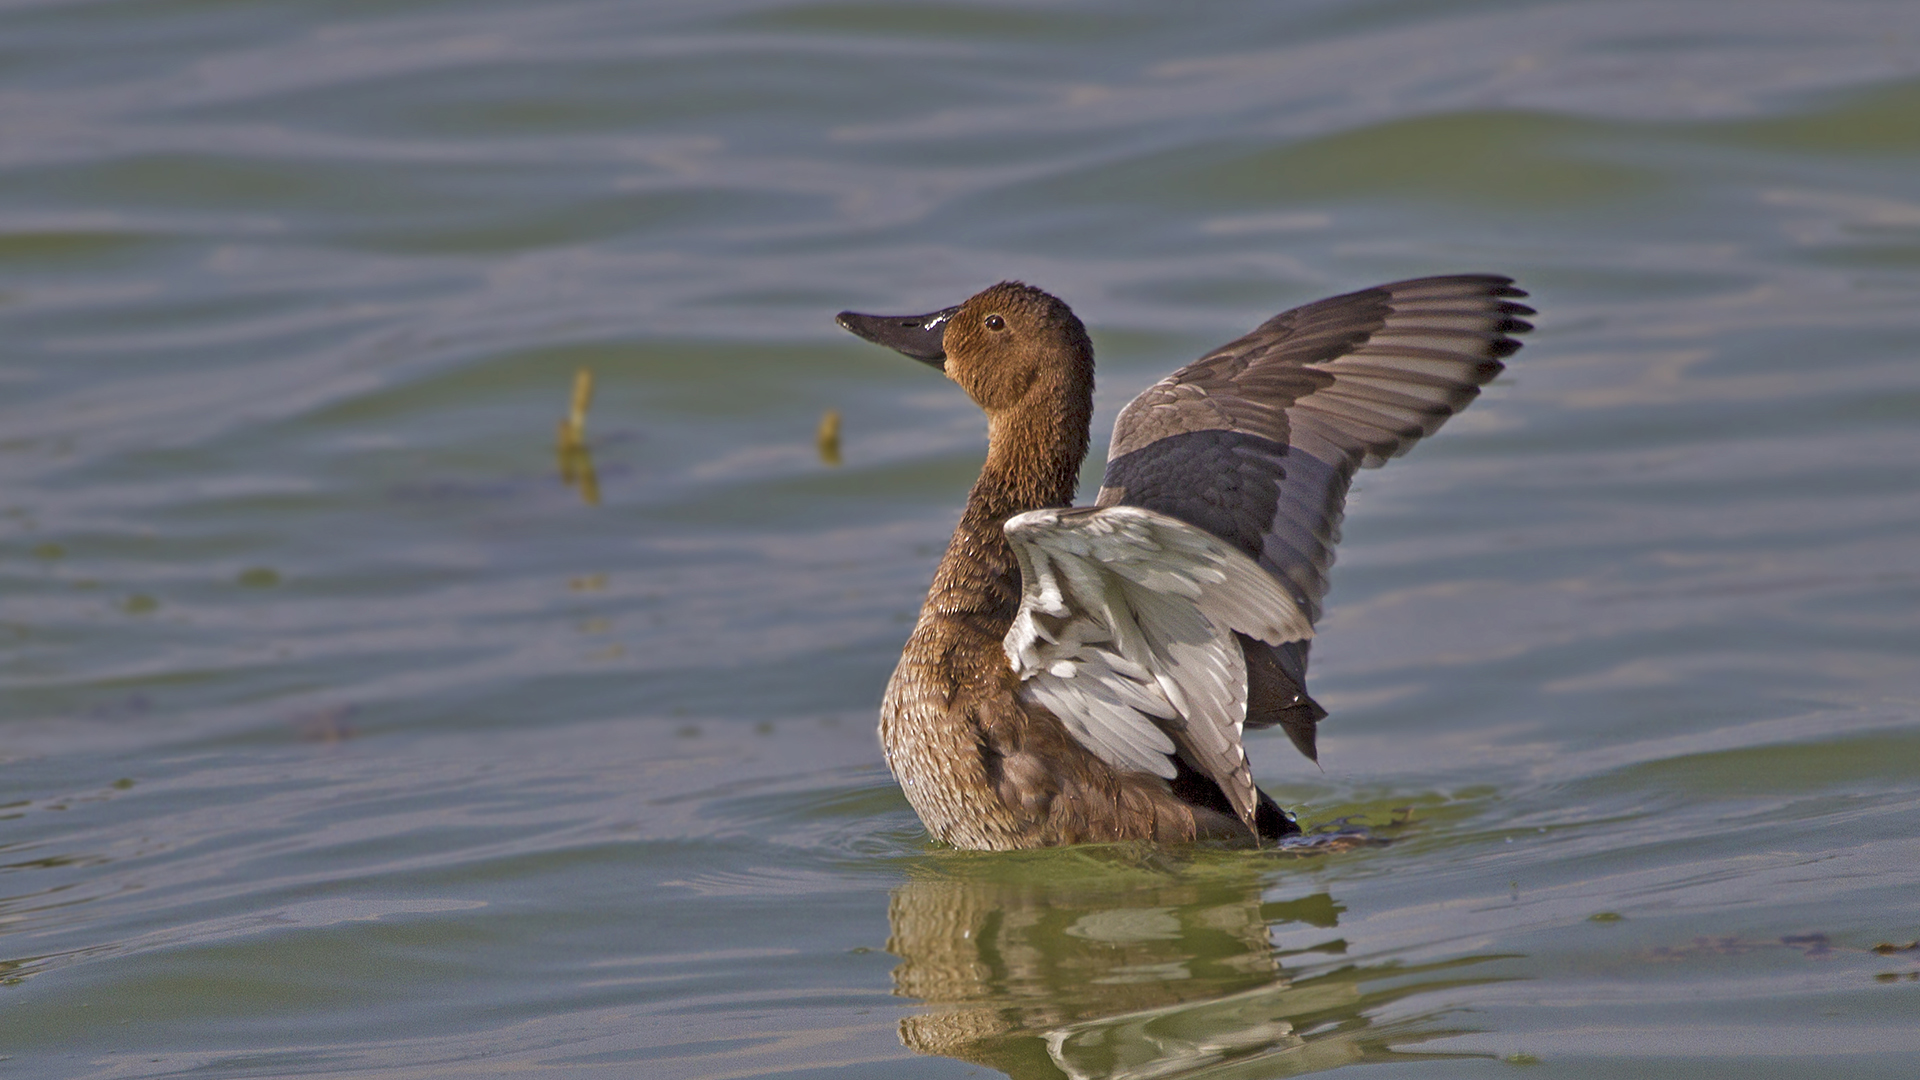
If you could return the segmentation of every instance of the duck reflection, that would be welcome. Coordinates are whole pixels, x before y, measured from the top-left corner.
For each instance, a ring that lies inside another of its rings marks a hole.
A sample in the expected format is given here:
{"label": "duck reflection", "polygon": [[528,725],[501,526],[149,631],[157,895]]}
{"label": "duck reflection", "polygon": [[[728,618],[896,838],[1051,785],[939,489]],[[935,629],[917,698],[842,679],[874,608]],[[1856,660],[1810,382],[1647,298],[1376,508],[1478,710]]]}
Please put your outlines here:
{"label": "duck reflection", "polygon": [[[1409,995],[1480,979],[1459,978],[1451,971],[1487,958],[1469,957],[1424,967],[1343,964],[1346,943],[1336,933],[1343,907],[1326,891],[1271,903],[1261,898],[1272,863],[1224,853],[1176,865],[1160,854],[1111,849],[1070,849],[1013,856],[952,856],[919,868],[891,895],[889,951],[901,959],[893,974],[895,992],[930,1006],[899,1026],[904,1045],[919,1053],[952,1057],[1025,1078],[1288,1076],[1366,1061],[1408,1061],[1407,1044],[1448,1034],[1417,1017],[1376,1024],[1381,1007]],[[1274,934],[1299,941],[1293,949],[1276,947]],[[1284,963],[1294,957],[1301,973],[1290,974]]]}

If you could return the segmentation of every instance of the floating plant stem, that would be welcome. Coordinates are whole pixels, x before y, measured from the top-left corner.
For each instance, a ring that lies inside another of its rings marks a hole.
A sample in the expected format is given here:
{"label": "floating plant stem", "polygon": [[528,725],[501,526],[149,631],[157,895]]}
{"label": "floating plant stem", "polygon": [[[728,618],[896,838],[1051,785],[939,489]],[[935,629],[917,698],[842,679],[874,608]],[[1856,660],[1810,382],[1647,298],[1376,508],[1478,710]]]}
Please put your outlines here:
{"label": "floating plant stem", "polygon": [[569,413],[559,424],[556,450],[563,483],[578,489],[583,501],[588,505],[598,505],[600,500],[596,474],[589,449],[584,436],[587,415],[593,393],[593,374],[585,367],[576,370],[572,391]]}
{"label": "floating plant stem", "polygon": [[838,466],[842,463],[840,445],[841,416],[837,410],[829,409],[823,415],[818,427],[816,440],[819,457],[824,464],[831,466]]}

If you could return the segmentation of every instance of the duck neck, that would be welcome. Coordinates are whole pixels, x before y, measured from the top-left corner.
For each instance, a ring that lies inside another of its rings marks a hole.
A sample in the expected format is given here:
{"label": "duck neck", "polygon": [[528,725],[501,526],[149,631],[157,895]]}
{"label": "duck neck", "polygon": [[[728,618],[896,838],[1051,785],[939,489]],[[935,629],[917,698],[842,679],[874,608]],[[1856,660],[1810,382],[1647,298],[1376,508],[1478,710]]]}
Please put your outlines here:
{"label": "duck neck", "polygon": [[1087,451],[1091,394],[1083,408],[1044,409],[1031,408],[989,417],[989,453],[968,500],[966,515],[991,520],[996,528],[1014,515],[1038,508],[1070,505],[1076,493],[1079,470]]}
{"label": "duck neck", "polygon": [[988,624],[978,628],[998,639],[1010,625],[1021,595],[1018,566],[1003,529],[1008,518],[1037,508],[1071,506],[1077,487],[1078,471],[1088,449],[1091,396],[1090,386],[1073,393],[1033,393],[1022,406],[989,415],[989,451],[928,597],[927,615],[984,616]]}

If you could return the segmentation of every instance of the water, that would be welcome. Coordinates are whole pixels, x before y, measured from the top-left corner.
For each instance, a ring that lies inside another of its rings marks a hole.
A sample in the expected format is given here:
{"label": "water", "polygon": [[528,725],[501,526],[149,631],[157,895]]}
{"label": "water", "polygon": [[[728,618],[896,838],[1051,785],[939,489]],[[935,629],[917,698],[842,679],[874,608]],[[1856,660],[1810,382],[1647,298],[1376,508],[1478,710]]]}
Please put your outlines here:
{"label": "water", "polygon": [[[1907,1077],[1920,1057],[1920,951],[1920,907],[1920,13],[1911,3],[1348,3],[314,3],[10,2],[0,21],[0,1053],[8,1076],[765,1076],[1272,1077],[1367,1063],[1372,1075]],[[878,760],[873,709],[983,449],[980,417],[952,385],[833,328],[838,309],[925,311],[1012,276],[1062,294],[1092,326],[1101,361],[1096,442],[1132,392],[1282,307],[1383,280],[1453,270],[1516,274],[1543,314],[1508,374],[1435,440],[1357,484],[1312,677],[1329,719],[1318,771],[1270,732],[1251,739],[1257,777],[1310,825],[1366,828],[1370,841],[1311,856],[1088,850],[987,857],[932,849]],[[592,370],[591,484],[553,448],[576,368]],[[814,433],[828,409],[842,415],[841,465],[824,463]]]}

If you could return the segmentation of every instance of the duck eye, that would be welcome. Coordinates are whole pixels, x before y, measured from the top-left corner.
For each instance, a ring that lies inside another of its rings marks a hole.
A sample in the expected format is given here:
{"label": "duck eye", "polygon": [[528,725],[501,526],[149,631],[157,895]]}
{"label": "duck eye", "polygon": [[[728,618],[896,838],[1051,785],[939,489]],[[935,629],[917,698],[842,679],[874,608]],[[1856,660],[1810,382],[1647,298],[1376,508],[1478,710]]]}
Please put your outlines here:
{"label": "duck eye", "polygon": [[984,321],[985,326],[991,331],[999,332],[1004,330],[1006,325],[1004,320],[999,314],[990,314]]}

